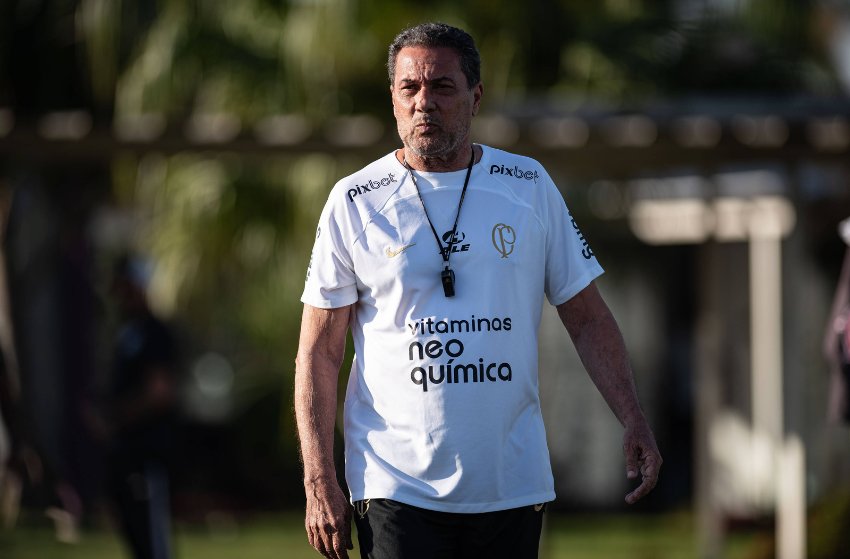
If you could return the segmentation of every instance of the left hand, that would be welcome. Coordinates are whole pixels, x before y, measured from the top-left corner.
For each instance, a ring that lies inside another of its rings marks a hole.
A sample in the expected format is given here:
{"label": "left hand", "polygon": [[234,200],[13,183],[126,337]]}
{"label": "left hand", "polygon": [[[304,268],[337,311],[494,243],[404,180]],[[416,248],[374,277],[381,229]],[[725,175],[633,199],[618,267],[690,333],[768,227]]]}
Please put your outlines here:
{"label": "left hand", "polygon": [[656,485],[663,460],[658,449],[654,436],[647,423],[643,421],[635,425],[626,427],[623,438],[623,447],[626,460],[627,479],[636,479],[641,475],[641,484],[634,490],[626,495],[625,501],[629,504],[633,504],[648,494]]}

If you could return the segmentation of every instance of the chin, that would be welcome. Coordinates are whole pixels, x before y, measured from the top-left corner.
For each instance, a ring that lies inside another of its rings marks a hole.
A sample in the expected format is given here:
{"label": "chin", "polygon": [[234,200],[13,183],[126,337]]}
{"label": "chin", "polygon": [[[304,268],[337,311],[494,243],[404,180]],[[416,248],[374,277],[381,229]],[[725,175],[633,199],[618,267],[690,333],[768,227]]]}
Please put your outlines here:
{"label": "chin", "polygon": [[439,145],[431,143],[425,143],[419,142],[417,143],[410,144],[411,149],[418,155],[421,157],[438,157],[446,155],[449,151],[448,147],[444,145]]}

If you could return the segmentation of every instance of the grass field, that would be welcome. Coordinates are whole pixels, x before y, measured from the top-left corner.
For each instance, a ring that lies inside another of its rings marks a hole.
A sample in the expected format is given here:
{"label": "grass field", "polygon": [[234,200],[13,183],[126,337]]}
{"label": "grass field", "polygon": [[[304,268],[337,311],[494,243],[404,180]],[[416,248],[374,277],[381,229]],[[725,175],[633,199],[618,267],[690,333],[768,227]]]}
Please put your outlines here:
{"label": "grass field", "polygon": [[[639,515],[623,516],[568,516],[549,514],[540,551],[542,559],[696,559],[698,555],[691,516],[687,514],[652,516]],[[175,559],[313,559],[320,556],[306,543],[300,514],[293,513],[236,520],[229,516],[213,516],[207,524],[198,526],[179,526],[175,534]],[[45,522],[30,519],[22,521],[14,530],[0,532],[0,559],[130,559],[116,533],[108,528],[84,530],[77,544],[63,544],[55,541],[51,527]],[[737,535],[729,539],[724,556],[728,559],[746,559],[757,540],[755,535]],[[351,559],[359,557],[355,550]]]}

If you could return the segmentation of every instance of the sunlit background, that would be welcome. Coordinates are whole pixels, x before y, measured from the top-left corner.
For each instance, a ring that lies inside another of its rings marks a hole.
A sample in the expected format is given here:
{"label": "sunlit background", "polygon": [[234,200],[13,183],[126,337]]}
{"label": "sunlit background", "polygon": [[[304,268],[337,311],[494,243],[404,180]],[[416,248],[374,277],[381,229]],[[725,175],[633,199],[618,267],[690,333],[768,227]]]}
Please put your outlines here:
{"label": "sunlit background", "polygon": [[[665,458],[660,485],[646,501],[628,509],[620,427],[589,382],[554,312],[545,313],[541,341],[542,392],[558,495],[544,528],[543,558],[847,558],[850,550],[850,429],[827,420],[830,380],[821,348],[845,247],[836,230],[850,209],[850,3],[842,0],[567,0],[398,2],[365,0],[0,0],[0,346],[17,424],[44,475],[13,480],[0,469],[0,557],[127,557],[103,485],[103,448],[91,421],[102,404],[117,317],[108,284],[114,259],[130,251],[144,261],[151,307],[174,327],[180,341],[182,438],[173,484],[174,538],[180,557],[312,557],[302,532],[303,493],[292,409],[292,382],[304,277],[319,212],[334,181],[400,145],[392,119],[386,72],[386,47],[400,28],[427,20],[445,21],[471,31],[482,53],[485,97],[473,140],[535,157],[551,172],[607,273],[598,283],[625,332],[641,397]],[[13,452],[8,431],[0,430],[0,464]],[[73,494],[73,507],[52,495],[58,487]]]}

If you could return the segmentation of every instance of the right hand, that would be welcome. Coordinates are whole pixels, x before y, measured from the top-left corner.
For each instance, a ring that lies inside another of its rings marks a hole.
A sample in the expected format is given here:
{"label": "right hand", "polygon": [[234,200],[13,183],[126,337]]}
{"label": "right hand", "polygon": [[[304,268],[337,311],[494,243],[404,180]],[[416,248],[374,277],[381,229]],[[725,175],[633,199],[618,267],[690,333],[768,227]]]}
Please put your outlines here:
{"label": "right hand", "polygon": [[327,483],[317,483],[311,488],[307,488],[306,494],[307,498],[305,524],[309,542],[320,554],[329,559],[348,559],[347,549],[353,549],[351,538],[351,506],[335,480]]}

